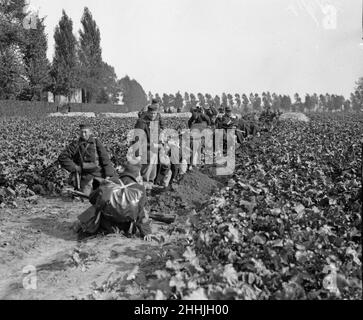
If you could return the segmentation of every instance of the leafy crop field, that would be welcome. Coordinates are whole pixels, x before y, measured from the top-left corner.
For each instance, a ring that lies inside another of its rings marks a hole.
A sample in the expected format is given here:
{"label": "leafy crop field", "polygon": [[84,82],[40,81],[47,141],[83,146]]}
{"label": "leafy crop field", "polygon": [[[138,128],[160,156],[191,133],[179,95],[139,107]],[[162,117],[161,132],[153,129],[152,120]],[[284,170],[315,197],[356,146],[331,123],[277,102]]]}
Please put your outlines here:
{"label": "leafy crop field", "polygon": [[[155,210],[177,211],[184,201],[184,210],[177,222],[164,230],[165,243],[161,243],[159,253],[141,265],[133,277],[127,276],[128,283],[139,281],[143,298],[174,299],[362,299],[361,256],[361,146],[363,115],[336,114],[312,114],[310,123],[284,121],[277,124],[272,131],[247,140],[237,151],[237,168],[231,177],[215,177],[206,169],[202,174],[221,183],[221,188],[193,209],[185,200],[175,201],[173,194],[151,197],[150,201]],[[0,207],[16,210],[18,199],[60,194],[68,175],[54,164],[59,153],[75,135],[81,119],[65,118],[28,119],[20,118],[0,119]],[[127,131],[133,128],[136,119],[90,119],[98,136],[106,145],[116,166],[123,162],[126,152],[125,144]],[[109,281],[98,287],[98,293],[112,292],[114,298],[123,297],[125,282],[117,278],[113,283]],[[167,118],[167,126],[178,129],[186,127],[186,118]],[[139,279],[136,273],[143,274]]]}
{"label": "leafy crop field", "polygon": [[324,115],[313,117],[311,124],[281,123],[272,133],[247,143],[239,150],[238,159],[239,167],[223,189],[210,200],[208,206],[190,220],[185,243],[189,246],[182,259],[170,260],[165,265],[169,270],[164,276],[173,280],[174,288],[166,287],[163,292],[167,298],[173,294],[179,298],[187,294],[194,298],[237,299],[362,299],[361,259],[361,242],[360,163],[361,159],[359,142],[362,132],[362,118]]}
{"label": "leafy crop field", "polygon": [[[61,150],[66,147],[68,143],[77,137],[78,126],[85,119],[79,118],[53,118],[39,119],[9,118],[0,120],[0,143],[2,147],[0,153],[0,184],[12,188],[20,197],[23,191],[28,188],[36,193],[46,195],[54,195],[60,193],[67,179],[68,174],[59,168],[55,163]],[[136,119],[86,119],[92,124],[95,135],[100,138],[108,150],[115,165],[120,165],[125,159],[125,155],[127,150],[126,143],[127,132],[134,127]],[[185,126],[185,120],[179,119],[166,119],[167,126],[180,128]]]}

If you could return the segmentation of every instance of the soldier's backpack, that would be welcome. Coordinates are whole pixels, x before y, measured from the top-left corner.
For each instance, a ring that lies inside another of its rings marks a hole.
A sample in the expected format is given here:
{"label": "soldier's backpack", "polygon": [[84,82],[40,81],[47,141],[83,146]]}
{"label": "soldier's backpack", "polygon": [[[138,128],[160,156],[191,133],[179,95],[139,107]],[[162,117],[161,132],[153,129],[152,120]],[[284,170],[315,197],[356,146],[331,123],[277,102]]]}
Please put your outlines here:
{"label": "soldier's backpack", "polygon": [[107,181],[99,186],[100,187],[91,194],[90,201],[95,207],[100,209],[105,217],[111,217],[116,222],[136,222],[139,214],[139,206],[140,202],[145,195],[137,182],[133,182],[126,185],[120,179],[118,183]]}
{"label": "soldier's backpack", "polygon": [[83,232],[92,234],[97,231],[100,223],[100,219],[104,217],[116,223],[136,222],[139,216],[139,207],[142,201],[145,201],[145,197],[144,193],[137,182],[134,182],[126,185],[120,180],[116,183],[112,181],[105,181],[101,183],[98,189],[91,193],[89,200],[93,206],[80,215],[78,218],[81,223],[81,225]]}

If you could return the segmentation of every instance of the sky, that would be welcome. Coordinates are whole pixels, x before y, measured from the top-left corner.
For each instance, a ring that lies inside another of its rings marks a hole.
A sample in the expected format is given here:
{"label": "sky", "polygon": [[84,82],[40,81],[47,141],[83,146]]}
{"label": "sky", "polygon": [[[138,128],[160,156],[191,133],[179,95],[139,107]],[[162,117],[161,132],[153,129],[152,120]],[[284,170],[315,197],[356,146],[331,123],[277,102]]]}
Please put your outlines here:
{"label": "sky", "polygon": [[89,8],[101,31],[101,42],[104,61],[113,66],[119,78],[128,75],[138,81],[146,92],[160,93],[195,92],[215,94],[228,93],[244,93],[269,91],[283,94],[304,93],[330,93],[348,95],[354,88],[356,80],[363,75],[362,4],[362,0],[102,0],[29,0],[31,9],[46,17],[45,23],[49,42],[48,58],[52,60],[54,49],[53,32],[61,17],[63,8],[74,22],[74,33],[77,37],[84,6]]}

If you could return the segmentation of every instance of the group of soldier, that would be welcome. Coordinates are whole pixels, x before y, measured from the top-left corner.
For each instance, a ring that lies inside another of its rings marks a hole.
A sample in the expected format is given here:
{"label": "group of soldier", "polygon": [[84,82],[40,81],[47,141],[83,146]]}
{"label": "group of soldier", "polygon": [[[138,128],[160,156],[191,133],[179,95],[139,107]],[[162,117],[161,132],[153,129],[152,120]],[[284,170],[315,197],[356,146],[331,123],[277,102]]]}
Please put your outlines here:
{"label": "group of soldier", "polygon": [[[92,128],[90,124],[82,124],[79,129],[79,137],[68,146],[60,155],[58,159],[61,167],[71,173],[70,182],[78,192],[90,198],[94,198],[94,194],[100,187],[103,181],[110,181],[116,183],[122,183],[126,185],[130,183],[140,184],[140,189],[146,197],[146,190],[156,188],[169,188],[173,180],[181,174],[180,162],[163,162],[160,158],[152,162],[148,155],[148,161],[144,165],[140,161],[140,154],[136,154],[136,158],[129,158],[123,166],[123,171],[121,175],[117,173],[102,142],[93,135]],[[188,122],[189,129],[197,129],[201,130],[205,128],[220,129],[237,129],[237,140],[241,141],[248,133],[242,130],[238,117],[232,113],[232,108],[228,107],[224,110],[220,107],[219,111],[212,107],[203,108],[199,105],[192,109],[192,115]],[[152,143],[157,151],[161,145],[160,141],[155,142],[151,138],[151,124],[157,124],[160,130],[165,129],[160,112],[160,102],[154,99],[151,104],[141,110],[134,128],[144,131],[149,151]],[[147,215],[144,207],[145,201],[139,207],[139,219],[135,222],[143,237],[147,237],[149,228],[146,222]],[[109,225],[121,225],[109,217],[101,219],[106,230],[110,231]],[[193,161],[191,161],[188,169],[193,170]],[[125,224],[124,228],[129,229],[129,224]],[[144,183],[139,183],[141,177]]]}

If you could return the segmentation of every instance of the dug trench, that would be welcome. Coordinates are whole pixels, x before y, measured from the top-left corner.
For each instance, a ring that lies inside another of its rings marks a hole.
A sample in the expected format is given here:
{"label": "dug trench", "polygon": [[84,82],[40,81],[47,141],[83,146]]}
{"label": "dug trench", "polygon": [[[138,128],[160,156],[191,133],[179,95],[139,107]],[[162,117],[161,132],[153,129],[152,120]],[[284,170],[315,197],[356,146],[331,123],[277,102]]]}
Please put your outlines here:
{"label": "dug trench", "polygon": [[173,215],[177,218],[171,225],[153,220],[152,225],[153,234],[157,237],[153,242],[146,242],[138,238],[128,238],[121,234],[101,235],[79,240],[71,227],[77,216],[91,205],[87,202],[83,202],[67,198],[42,198],[34,203],[23,202],[15,209],[0,209],[0,299],[35,300],[49,299],[56,300],[121,299],[149,299],[154,297],[150,290],[150,284],[153,280],[153,273],[165,267],[166,254],[177,254],[180,249],[179,236],[184,233],[190,218],[198,214],[210,198],[212,194],[220,188],[225,180],[221,178],[215,179],[210,171],[191,171],[186,174],[168,190],[149,194],[148,207],[152,215]]}

